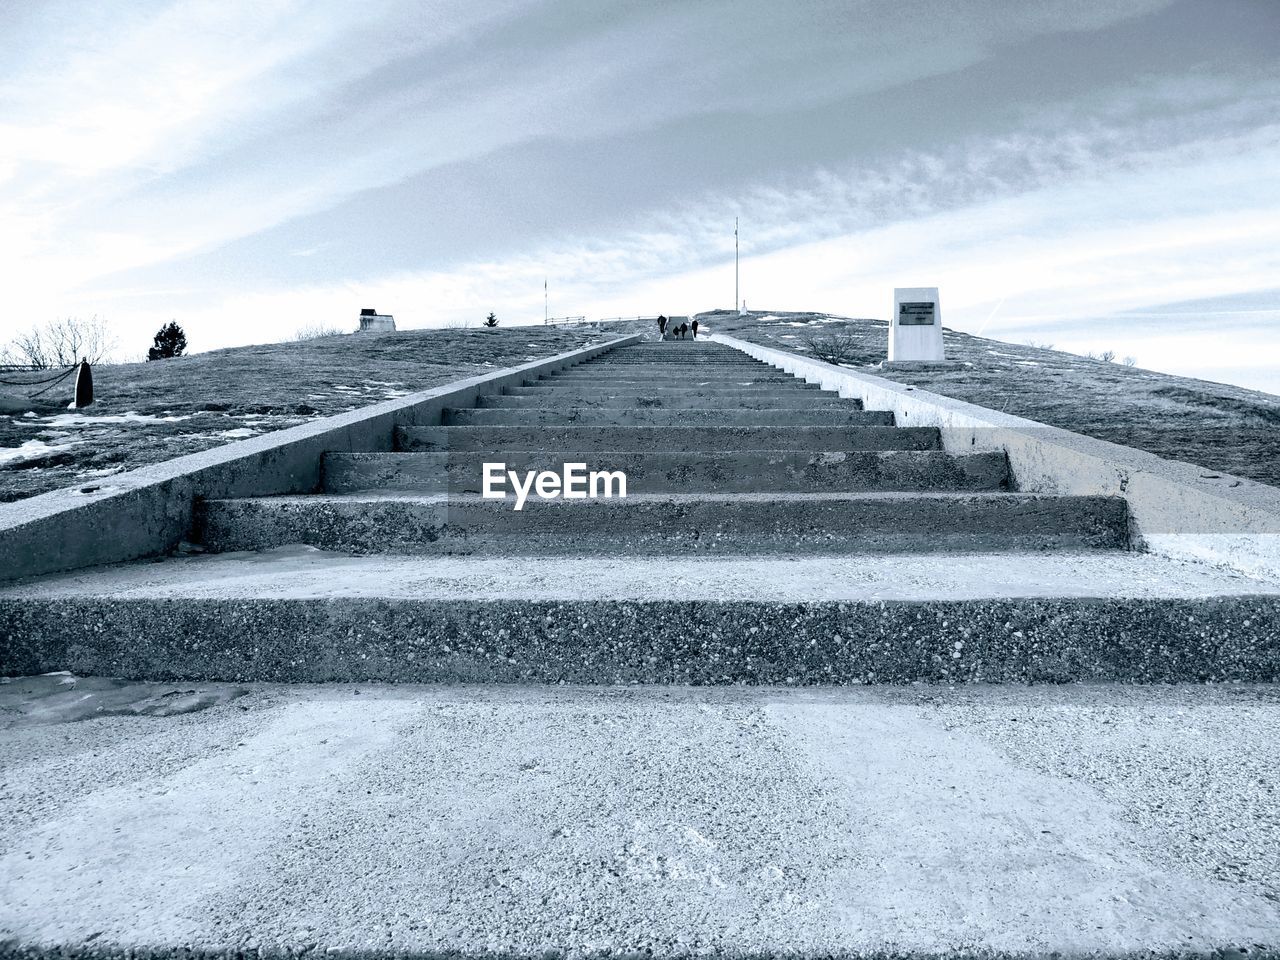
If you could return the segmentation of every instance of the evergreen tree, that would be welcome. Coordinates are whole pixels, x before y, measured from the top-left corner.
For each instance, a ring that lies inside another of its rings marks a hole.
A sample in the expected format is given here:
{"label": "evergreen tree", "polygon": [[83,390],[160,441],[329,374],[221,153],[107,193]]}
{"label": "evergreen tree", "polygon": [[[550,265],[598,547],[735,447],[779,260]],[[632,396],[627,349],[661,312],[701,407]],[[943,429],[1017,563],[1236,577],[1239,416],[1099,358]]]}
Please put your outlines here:
{"label": "evergreen tree", "polygon": [[187,345],[187,341],[184,331],[175,321],[171,321],[163,327],[154,335],[154,344],[148,351],[148,361],[170,358],[181,356]]}
{"label": "evergreen tree", "polygon": [[492,328],[498,326],[498,321],[494,313],[490,311],[484,322],[484,326]]}

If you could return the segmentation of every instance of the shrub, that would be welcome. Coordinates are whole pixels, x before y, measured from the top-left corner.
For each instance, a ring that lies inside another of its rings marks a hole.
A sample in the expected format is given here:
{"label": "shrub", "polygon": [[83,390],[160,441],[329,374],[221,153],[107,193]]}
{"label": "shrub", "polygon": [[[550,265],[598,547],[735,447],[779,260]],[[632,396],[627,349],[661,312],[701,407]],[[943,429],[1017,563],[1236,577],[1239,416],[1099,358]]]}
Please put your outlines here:
{"label": "shrub", "polygon": [[824,336],[806,336],[803,341],[807,350],[817,359],[833,364],[841,364],[863,359],[855,338],[846,334],[832,334]]}
{"label": "shrub", "polygon": [[344,335],[346,331],[335,325],[329,325],[318,323],[311,323],[300,327],[294,334],[292,339],[296,342],[302,342],[326,337]]}
{"label": "shrub", "polygon": [[172,358],[181,356],[187,345],[187,340],[184,331],[175,321],[170,321],[155,334],[153,346],[148,350],[147,361]]}
{"label": "shrub", "polygon": [[493,328],[498,325],[498,321],[494,313],[490,311],[483,323],[484,327]]}

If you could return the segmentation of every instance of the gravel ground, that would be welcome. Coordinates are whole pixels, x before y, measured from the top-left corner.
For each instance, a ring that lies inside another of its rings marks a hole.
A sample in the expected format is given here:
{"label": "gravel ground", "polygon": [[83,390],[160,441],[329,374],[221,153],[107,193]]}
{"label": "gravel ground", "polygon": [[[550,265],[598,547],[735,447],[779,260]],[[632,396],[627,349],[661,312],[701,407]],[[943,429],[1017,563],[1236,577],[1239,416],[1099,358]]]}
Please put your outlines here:
{"label": "gravel ground", "polygon": [[[1277,884],[1280,694],[1273,686],[868,688],[842,691],[334,686],[180,688],[51,677],[0,685],[0,933],[11,945],[169,951],[187,943],[208,950],[456,951],[528,956],[649,950],[667,956],[870,951],[1188,951],[1280,945],[1280,889]],[[136,705],[163,703],[168,692],[185,705],[164,716]]]}

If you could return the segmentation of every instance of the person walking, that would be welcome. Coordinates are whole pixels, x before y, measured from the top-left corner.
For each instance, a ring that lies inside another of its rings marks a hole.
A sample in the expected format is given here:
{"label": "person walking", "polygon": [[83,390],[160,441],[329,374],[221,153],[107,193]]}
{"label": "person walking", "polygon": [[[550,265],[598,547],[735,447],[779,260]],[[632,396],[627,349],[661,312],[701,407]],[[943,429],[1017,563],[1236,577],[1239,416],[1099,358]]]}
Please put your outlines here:
{"label": "person walking", "polygon": [[660,339],[665,339],[665,334],[668,321],[666,317],[661,315],[657,318],[657,322],[660,334]]}
{"label": "person walking", "polygon": [[699,325],[699,322],[695,317],[692,321],[691,327],[693,339],[696,339]]}

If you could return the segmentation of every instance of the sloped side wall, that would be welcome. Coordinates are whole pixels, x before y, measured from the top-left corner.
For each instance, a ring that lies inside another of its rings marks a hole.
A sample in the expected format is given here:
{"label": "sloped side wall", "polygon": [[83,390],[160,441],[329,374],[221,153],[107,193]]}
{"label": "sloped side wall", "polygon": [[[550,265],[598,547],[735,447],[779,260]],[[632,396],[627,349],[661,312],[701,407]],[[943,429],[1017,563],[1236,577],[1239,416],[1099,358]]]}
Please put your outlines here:
{"label": "sloped side wall", "polygon": [[1128,502],[1136,544],[1158,553],[1228,566],[1257,577],[1280,578],[1280,489],[1043,424],[792,353],[717,334],[711,339],[737,348],[752,357],[846,397],[861,399],[868,410],[892,410],[900,426],[933,426],[941,429],[945,449],[955,453],[1002,450],[1007,454],[1019,489],[1031,492],[1123,496]]}
{"label": "sloped side wall", "polygon": [[479,393],[499,391],[583,362],[614,348],[641,340],[630,336],[420,392],[364,408],[120,474],[86,494],[73,487],[0,506],[0,581],[158,555],[174,548],[190,532],[194,500],[312,492],[318,487],[321,455],[327,451],[389,451],[395,426],[439,425],[443,407],[473,406]]}

